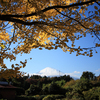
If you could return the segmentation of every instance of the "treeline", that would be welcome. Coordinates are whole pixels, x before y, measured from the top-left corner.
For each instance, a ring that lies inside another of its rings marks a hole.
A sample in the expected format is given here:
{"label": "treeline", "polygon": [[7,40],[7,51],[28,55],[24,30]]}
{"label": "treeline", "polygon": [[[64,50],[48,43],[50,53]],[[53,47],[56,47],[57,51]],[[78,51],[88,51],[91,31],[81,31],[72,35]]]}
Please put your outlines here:
{"label": "treeline", "polygon": [[[65,100],[100,100],[100,76],[97,77],[91,72],[86,71],[88,72],[83,72],[82,76],[78,80],[74,80],[73,78],[68,75],[66,76],[67,75],[56,77],[45,77],[47,76],[42,77],[37,75],[32,75],[30,78],[29,75],[17,78],[9,78],[8,80],[2,79],[0,79],[0,81],[6,81],[11,82],[14,86],[18,87],[17,92],[17,96],[19,96],[19,98],[16,98],[20,100],[20,96],[21,98],[23,95],[24,100],[26,98],[30,100],[54,100],[58,99]],[[27,98],[30,97],[31,99]]]}
{"label": "treeline", "polygon": [[63,88],[67,89],[66,90],[66,97],[67,99],[65,100],[100,100],[100,75],[97,77],[91,72],[86,71],[88,72],[83,72],[83,73],[79,80],[72,80],[66,83]]}

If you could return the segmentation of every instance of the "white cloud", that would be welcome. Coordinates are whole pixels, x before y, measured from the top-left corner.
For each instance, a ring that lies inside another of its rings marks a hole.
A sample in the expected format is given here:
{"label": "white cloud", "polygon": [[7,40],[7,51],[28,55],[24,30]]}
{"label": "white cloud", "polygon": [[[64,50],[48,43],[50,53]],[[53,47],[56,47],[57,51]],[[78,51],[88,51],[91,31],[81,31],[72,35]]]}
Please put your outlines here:
{"label": "white cloud", "polygon": [[78,71],[74,71],[74,73],[79,74],[81,73]]}
{"label": "white cloud", "polygon": [[80,74],[79,76],[80,72],[79,71],[75,71],[71,73],[65,73],[66,75],[70,75],[72,77],[80,78]]}
{"label": "white cloud", "polygon": [[100,67],[97,71],[96,69],[96,72],[100,71]]}
{"label": "white cloud", "polygon": [[26,76],[29,74],[29,76],[33,75],[33,73],[27,73],[23,75]]}

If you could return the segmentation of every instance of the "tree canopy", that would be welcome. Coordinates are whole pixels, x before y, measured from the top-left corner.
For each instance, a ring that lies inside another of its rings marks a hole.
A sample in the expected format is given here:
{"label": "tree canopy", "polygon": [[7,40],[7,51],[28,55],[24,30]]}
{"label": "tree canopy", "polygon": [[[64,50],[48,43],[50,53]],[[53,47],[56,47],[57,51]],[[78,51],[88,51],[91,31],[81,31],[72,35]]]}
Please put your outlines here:
{"label": "tree canopy", "polygon": [[[98,47],[100,47],[100,23],[99,25],[100,19],[100,0],[0,0],[0,68],[0,77],[3,77],[16,76],[17,72],[21,74],[19,70],[21,67],[25,67],[27,60],[25,60],[25,62],[20,61],[20,64],[16,64],[16,65],[12,64],[11,69],[8,69],[6,64],[4,63],[4,59],[16,60],[16,55],[18,54],[29,53],[33,49],[38,48],[41,50],[44,48],[49,50],[54,49],[61,48],[64,52],[69,51],[70,53],[75,52],[76,52],[76,56],[81,55],[85,55],[91,57],[93,56],[93,50]],[[94,44],[94,47],[87,47],[81,48],[81,46],[77,47],[75,47],[75,40],[78,40],[83,37],[86,37],[87,34],[89,34],[97,39]],[[93,9],[89,10],[89,6],[92,6]],[[68,45],[69,42],[71,42],[71,45]],[[6,73],[10,73],[8,74],[6,76]]]}
{"label": "tree canopy", "polygon": [[96,80],[96,78],[95,74],[94,74],[91,72],[85,71],[87,72],[83,72],[81,78],[81,79],[84,78],[90,80]]}

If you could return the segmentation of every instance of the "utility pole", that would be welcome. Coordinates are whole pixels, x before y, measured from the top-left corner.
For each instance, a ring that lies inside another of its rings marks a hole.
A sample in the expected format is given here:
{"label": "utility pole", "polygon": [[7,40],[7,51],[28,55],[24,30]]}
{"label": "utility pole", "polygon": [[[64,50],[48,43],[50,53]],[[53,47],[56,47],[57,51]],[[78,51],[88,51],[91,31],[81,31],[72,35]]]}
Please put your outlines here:
{"label": "utility pole", "polygon": [[59,77],[60,75],[60,69],[59,71]]}

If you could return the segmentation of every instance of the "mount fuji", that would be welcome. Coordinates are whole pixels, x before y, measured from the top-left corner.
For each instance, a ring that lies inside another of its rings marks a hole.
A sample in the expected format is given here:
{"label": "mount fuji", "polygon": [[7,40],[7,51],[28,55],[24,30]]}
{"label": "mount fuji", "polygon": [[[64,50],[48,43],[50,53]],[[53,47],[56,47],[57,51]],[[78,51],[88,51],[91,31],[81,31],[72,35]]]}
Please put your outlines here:
{"label": "mount fuji", "polygon": [[[47,77],[49,76],[50,77],[58,76],[69,75],[71,76],[69,77],[72,77],[74,79],[78,79],[80,78],[76,77],[69,73],[69,74],[68,73],[64,73],[60,71],[50,67],[47,67],[43,69],[36,73],[33,73],[33,75],[48,76]],[[76,72],[76,71],[75,70],[75,72]],[[31,75],[32,75],[32,74],[31,73]]]}
{"label": "mount fuji", "polygon": [[43,69],[37,73],[36,74],[43,76],[59,76],[66,75],[64,73],[60,72],[60,71],[50,67],[47,67]]}

